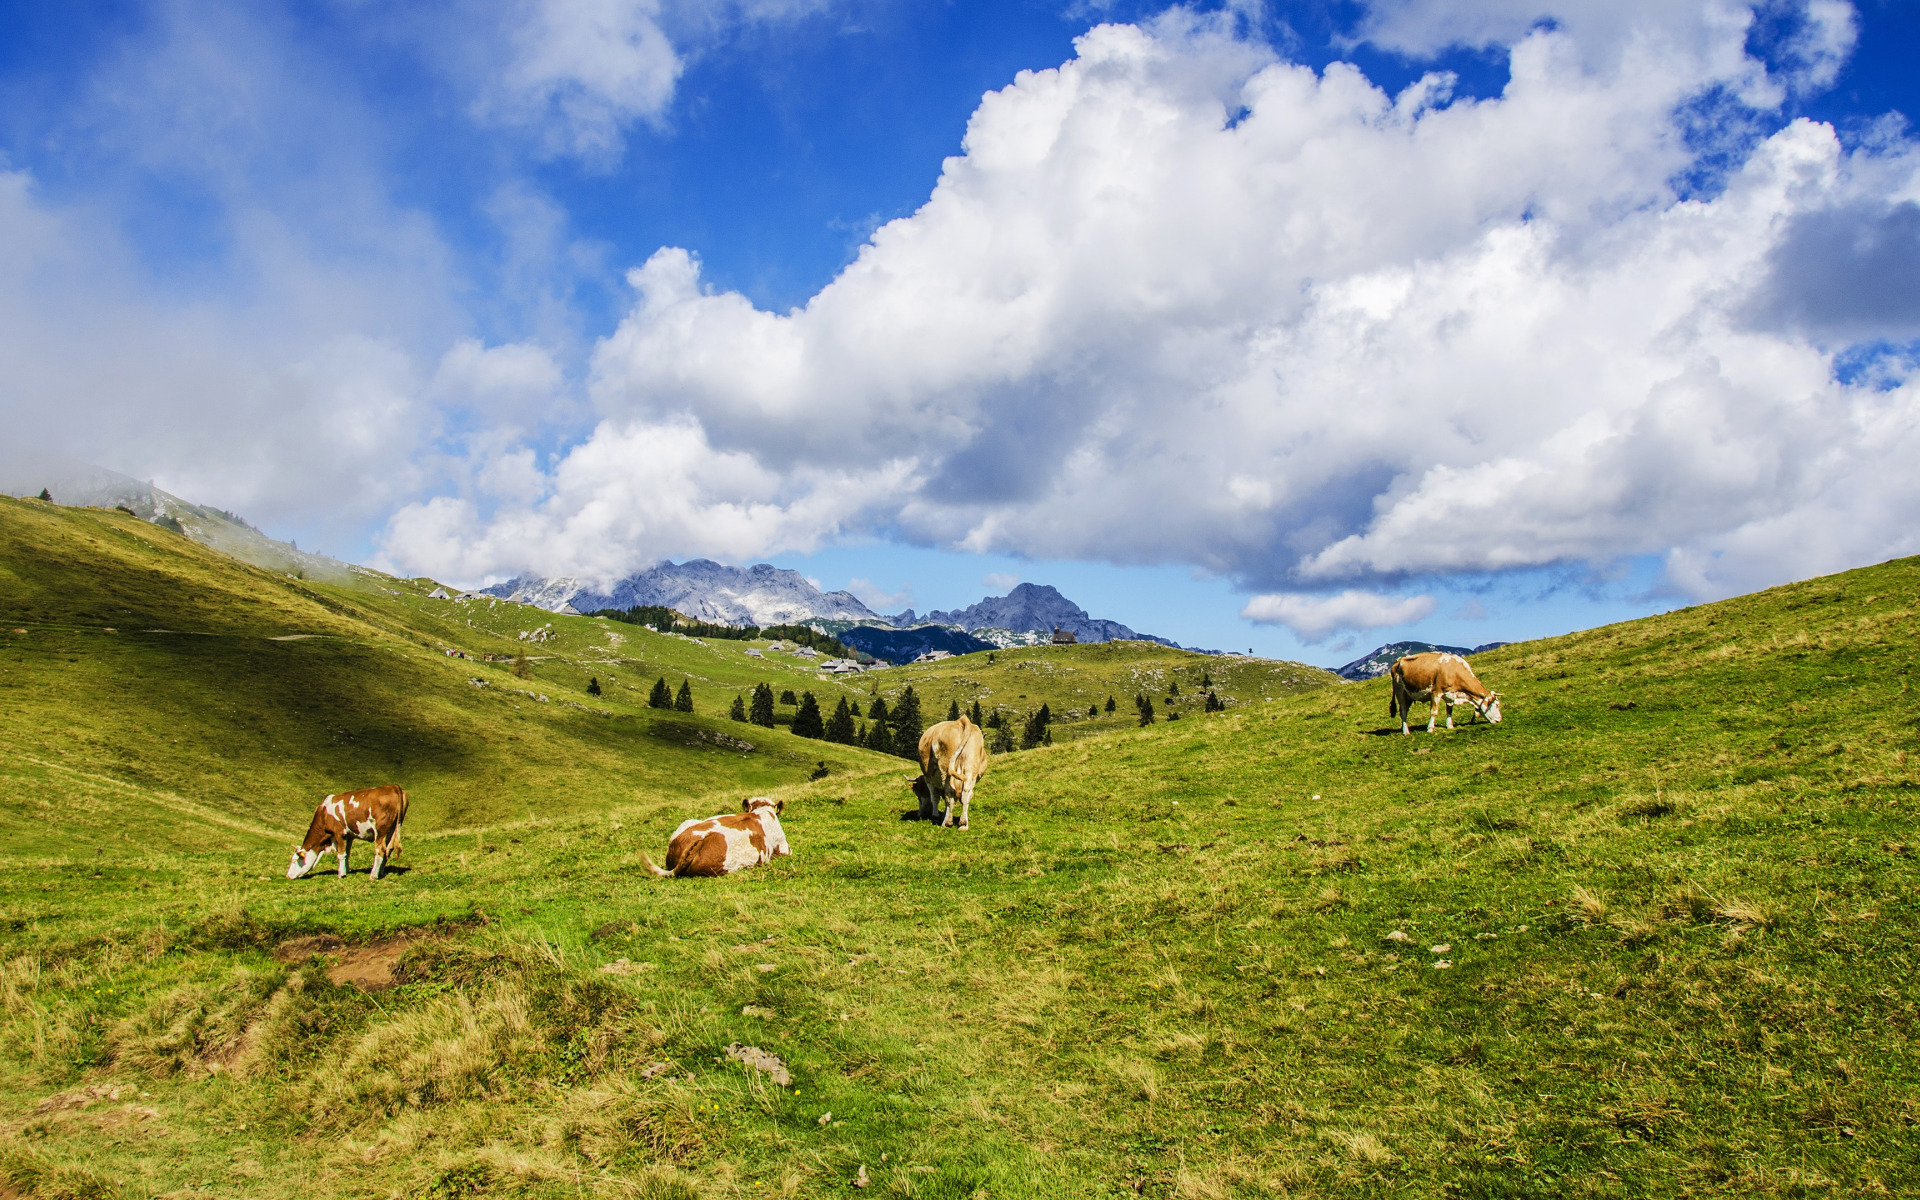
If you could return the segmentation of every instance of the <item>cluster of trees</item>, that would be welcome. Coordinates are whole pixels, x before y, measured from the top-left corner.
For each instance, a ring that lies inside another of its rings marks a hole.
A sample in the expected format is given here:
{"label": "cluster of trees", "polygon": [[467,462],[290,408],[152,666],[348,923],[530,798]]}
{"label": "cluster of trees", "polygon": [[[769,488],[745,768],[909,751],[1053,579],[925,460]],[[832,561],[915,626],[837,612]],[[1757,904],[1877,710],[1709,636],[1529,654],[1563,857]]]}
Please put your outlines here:
{"label": "cluster of trees", "polygon": [[696,636],[719,639],[750,640],[759,637],[760,631],[752,625],[738,626],[687,619],[668,606],[642,605],[624,609],[601,609],[587,615],[607,618],[651,628],[658,632],[678,632]]}
{"label": "cluster of trees", "polygon": [[842,658],[853,657],[853,652],[839,640],[805,626],[788,624],[767,627],[759,632],[770,640],[780,640],[791,641],[816,650],[831,657]]}
{"label": "cluster of trees", "polygon": [[[841,696],[831,714],[823,714],[818,699],[809,691],[795,697],[791,691],[782,692],[779,702],[797,705],[790,729],[797,735],[915,758],[924,723],[919,697],[910,685],[890,709],[884,698],[876,695],[866,709],[864,726],[861,704]],[[736,696],[730,714],[732,719],[772,728],[775,724],[775,694],[768,684],[762,683],[754,687],[751,698]]]}
{"label": "cluster of trees", "polygon": [[663,678],[658,679],[649,694],[648,703],[649,707],[691,713],[695,710],[689,681],[683,680],[677,694],[673,691]]}

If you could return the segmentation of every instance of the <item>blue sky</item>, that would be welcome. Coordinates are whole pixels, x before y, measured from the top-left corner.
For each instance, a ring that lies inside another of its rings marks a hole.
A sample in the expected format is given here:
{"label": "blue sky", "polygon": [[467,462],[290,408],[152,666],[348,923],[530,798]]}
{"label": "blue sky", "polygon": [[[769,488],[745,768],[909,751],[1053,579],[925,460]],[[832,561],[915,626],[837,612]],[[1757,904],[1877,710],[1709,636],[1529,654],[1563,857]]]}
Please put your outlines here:
{"label": "blue sky", "polygon": [[0,413],[27,443],[132,473],[342,556],[469,583],[524,572],[605,577],[665,556],[777,562],[891,609],[961,606],[1011,579],[1052,583],[1096,613],[1187,643],[1336,662],[1401,637],[1471,643],[1551,634],[1916,551],[1909,463],[1920,428],[1912,365],[1920,356],[1920,183],[1912,138],[1920,5],[1789,0],[1752,7],[1573,0],[1194,5],[876,0],[445,0],[232,2],[0,4]]}

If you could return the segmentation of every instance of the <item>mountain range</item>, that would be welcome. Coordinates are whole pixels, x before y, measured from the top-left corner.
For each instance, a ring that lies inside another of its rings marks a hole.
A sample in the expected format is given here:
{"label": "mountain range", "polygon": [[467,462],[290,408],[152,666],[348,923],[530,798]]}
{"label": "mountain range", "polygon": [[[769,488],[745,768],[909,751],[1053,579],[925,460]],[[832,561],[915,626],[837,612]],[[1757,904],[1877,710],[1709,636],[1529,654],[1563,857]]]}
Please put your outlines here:
{"label": "mountain range", "polygon": [[1465,657],[1510,644],[1506,642],[1493,642],[1470,648],[1433,644],[1416,641],[1402,641],[1381,646],[1363,657],[1338,668],[1334,668],[1334,673],[1351,681],[1363,681],[1386,674],[1394,661],[1403,656],[1433,651],[1452,653]]}
{"label": "mountain range", "polygon": [[[879,615],[848,591],[823,592],[799,572],[761,564],[737,569],[705,559],[676,564],[667,561],[629,576],[600,591],[577,579],[522,576],[481,590],[486,594],[554,611],[588,611],[659,604],[700,620],[737,625],[812,624],[860,649],[897,661],[910,645],[959,652],[980,648],[1040,644],[1049,641],[1056,629],[1073,633],[1079,641],[1144,640],[1172,646],[1168,639],[1138,633],[1122,623],[1095,618],[1052,586],[1022,583],[1004,597],[990,597],[966,608],[918,615],[911,608],[890,616]],[[861,629],[904,631],[946,629],[962,636],[936,636],[932,631],[906,640],[856,632]]]}

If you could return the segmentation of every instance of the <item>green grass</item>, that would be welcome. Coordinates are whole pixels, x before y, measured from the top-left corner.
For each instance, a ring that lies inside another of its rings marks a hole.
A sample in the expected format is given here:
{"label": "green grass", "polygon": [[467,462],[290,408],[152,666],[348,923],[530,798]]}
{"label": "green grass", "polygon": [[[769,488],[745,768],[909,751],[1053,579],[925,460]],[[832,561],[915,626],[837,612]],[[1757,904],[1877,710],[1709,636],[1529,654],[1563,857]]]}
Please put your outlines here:
{"label": "green grass", "polygon": [[[1908,560],[1476,658],[1476,670],[1505,696],[1506,723],[1400,738],[1381,682],[1293,690],[1217,715],[1107,733],[994,760],[965,835],[897,819],[911,805],[898,761],[852,752],[832,776],[781,785],[795,857],[721,881],[652,880],[634,867],[681,820],[738,797],[746,779],[700,777],[703,750],[640,736],[648,711],[610,702],[625,720],[533,705],[516,711],[416,640],[436,637],[410,584],[309,605],[316,639],[256,648],[254,630],[287,628],[271,576],[217,593],[214,560],[163,542],[210,575],[182,592],[235,642],[221,679],[252,663],[247,702],[187,708],[205,743],[142,729],[138,690],[91,696],[133,667],[166,705],[191,705],[200,650],[45,623],[0,651],[6,805],[0,895],[7,959],[0,981],[0,1181],[32,1195],[1742,1196],[1912,1193],[1920,1184],[1914,1027],[1920,710],[1911,688],[1920,561]],[[312,805],[302,756],[384,766],[365,735],[282,744],[304,721],[342,729],[360,670],[249,736],[245,716],[335,660],[416,673],[376,706],[408,787],[452,797],[482,762],[557,803],[457,826],[453,804],[409,834],[403,875],[285,882],[281,806]],[[371,993],[327,982],[326,959],[276,960],[287,939],[326,932],[360,945],[407,931],[398,987]],[[22,576],[21,526],[84,518],[19,505],[0,514],[0,569]],[[734,1041],[779,1054],[795,1077],[783,1090],[725,1057]],[[482,726],[448,750],[416,695]],[[1047,649],[1086,677],[1133,668]],[[571,765],[599,745],[586,730],[607,731],[605,768]],[[956,670],[1003,695],[1018,679]],[[79,524],[34,535],[64,547]]]}

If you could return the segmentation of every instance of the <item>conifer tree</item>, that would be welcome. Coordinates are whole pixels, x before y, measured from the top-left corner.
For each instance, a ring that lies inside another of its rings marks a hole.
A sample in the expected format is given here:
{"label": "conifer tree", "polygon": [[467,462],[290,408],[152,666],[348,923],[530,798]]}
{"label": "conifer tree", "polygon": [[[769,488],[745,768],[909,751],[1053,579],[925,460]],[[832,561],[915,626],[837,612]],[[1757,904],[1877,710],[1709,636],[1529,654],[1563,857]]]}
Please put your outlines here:
{"label": "conifer tree", "polygon": [[660,709],[671,709],[673,705],[673,693],[662,676],[656,683],[650,691],[648,702],[649,707]]}
{"label": "conifer tree", "polygon": [[1203,677],[1201,683],[1202,689],[1212,689],[1213,683],[1210,674],[1210,670],[1203,670]]}
{"label": "conifer tree", "polygon": [[1139,713],[1139,724],[1144,727],[1153,724],[1157,716],[1154,704],[1143,694],[1136,696],[1136,706]]}
{"label": "conifer tree", "polygon": [[908,685],[894,707],[892,713],[894,753],[911,758],[917,757],[919,741],[925,727],[920,701],[912,685]]}
{"label": "conifer tree", "polygon": [[856,734],[852,710],[847,700],[843,695],[825,725],[825,739],[835,743],[851,745],[855,743]]}
{"label": "conifer tree", "polygon": [[1180,694],[1177,679],[1173,679],[1170,683],[1168,695],[1171,697],[1178,697]]}
{"label": "conifer tree", "polygon": [[945,719],[949,721],[953,721],[958,720],[961,714],[957,702],[957,698],[950,703],[949,711]]}
{"label": "conifer tree", "polygon": [[1004,722],[997,726],[991,747],[992,753],[1009,753],[1017,749],[1010,729]]}
{"label": "conifer tree", "polygon": [[865,747],[876,752],[889,754],[893,752],[893,742],[889,726],[884,719],[876,717],[870,722],[865,740]]}
{"label": "conifer tree", "polygon": [[888,720],[888,710],[884,698],[876,696],[869,704],[868,717],[872,721],[884,723]]}
{"label": "conifer tree", "polygon": [[1110,694],[1107,699],[1105,705],[1105,712],[1110,715],[1116,711],[1116,703],[1114,697]]}
{"label": "conifer tree", "polygon": [[977,699],[972,702],[969,716],[972,723],[978,726],[982,726],[982,711],[978,700]]}
{"label": "conifer tree", "polygon": [[531,663],[523,651],[518,651],[510,666],[510,672],[516,677],[522,679],[530,679],[532,675]]}
{"label": "conifer tree", "polygon": [[864,715],[860,704],[856,699],[849,704],[851,716],[857,719],[863,718]]}
{"label": "conifer tree", "polygon": [[675,699],[674,708],[678,711],[689,713],[694,711],[693,699],[690,687],[690,681],[683,680]]}
{"label": "conifer tree", "polygon": [[790,689],[786,689],[781,692],[779,696],[779,702],[784,705],[797,705],[798,701],[794,692]]}
{"label": "conifer tree", "polygon": [[824,725],[816,698],[809,690],[801,696],[792,727],[792,732],[799,736],[811,738],[821,738],[824,734]]}
{"label": "conifer tree", "polygon": [[745,723],[748,719],[747,709],[743,698],[737,694],[729,711],[729,715],[732,720]]}
{"label": "conifer tree", "polygon": [[602,688],[597,677],[591,677],[586,689],[587,694],[595,696],[602,696]]}
{"label": "conifer tree", "polygon": [[1023,728],[1020,746],[1023,750],[1035,748],[1040,745],[1047,732],[1044,705],[1042,710],[1036,712],[1029,717]]}
{"label": "conifer tree", "polygon": [[749,717],[751,723],[772,729],[775,725],[774,714],[774,697],[770,686],[763,682],[756,685],[753,693]]}

